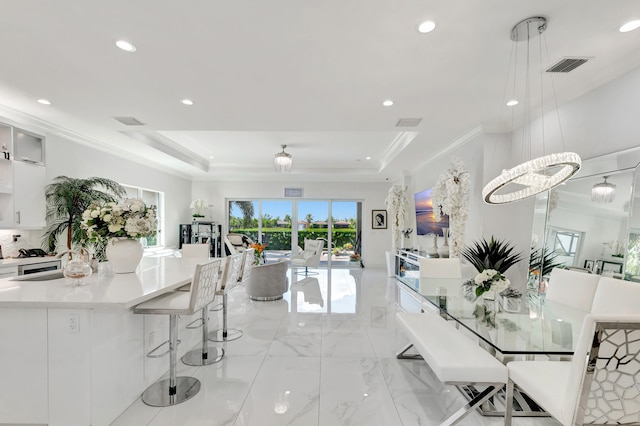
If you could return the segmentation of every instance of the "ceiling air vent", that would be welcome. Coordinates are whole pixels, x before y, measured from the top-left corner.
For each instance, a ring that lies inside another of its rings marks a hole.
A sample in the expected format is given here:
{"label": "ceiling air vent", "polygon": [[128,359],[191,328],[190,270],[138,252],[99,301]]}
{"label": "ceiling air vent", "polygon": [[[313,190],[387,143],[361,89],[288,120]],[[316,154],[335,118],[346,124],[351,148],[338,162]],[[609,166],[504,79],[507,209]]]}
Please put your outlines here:
{"label": "ceiling air vent", "polygon": [[547,69],[546,72],[553,73],[567,73],[573,70],[587,62],[591,58],[581,57],[574,57],[570,58],[566,57],[568,58],[563,58],[558,62]]}
{"label": "ceiling air vent", "polygon": [[422,119],[420,118],[400,118],[396,124],[396,127],[415,127],[420,123]]}
{"label": "ceiling air vent", "polygon": [[117,117],[112,117],[116,120],[125,125],[130,126],[137,126],[144,125],[146,124],[133,117],[127,116],[115,116]]}

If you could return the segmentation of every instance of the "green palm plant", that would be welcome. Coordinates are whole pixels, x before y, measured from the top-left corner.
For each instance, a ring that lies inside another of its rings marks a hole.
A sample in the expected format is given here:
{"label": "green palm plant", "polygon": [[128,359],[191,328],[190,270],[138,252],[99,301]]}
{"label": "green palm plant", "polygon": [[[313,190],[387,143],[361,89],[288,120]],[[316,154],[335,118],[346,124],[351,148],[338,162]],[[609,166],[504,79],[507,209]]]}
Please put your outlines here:
{"label": "green palm plant", "polygon": [[494,269],[502,274],[516,263],[522,260],[522,253],[514,253],[514,247],[508,242],[497,240],[492,237],[490,242],[483,238],[479,241],[475,242],[471,246],[467,247],[461,252],[462,256],[466,259],[475,267],[479,273],[487,269]]}
{"label": "green palm plant", "polygon": [[540,277],[548,276],[551,272],[553,268],[563,265],[563,262],[556,261],[560,253],[555,252],[547,247],[539,249],[532,249],[530,253],[530,266],[529,268],[530,272],[541,271]]}
{"label": "green palm plant", "polygon": [[71,249],[73,243],[81,243],[86,235],[80,226],[82,215],[92,201],[105,202],[112,202],[126,195],[125,189],[121,185],[114,181],[106,178],[94,177],[83,179],[70,178],[65,176],[58,176],[45,188],[46,204],[46,218],[48,226],[43,236],[43,244],[49,252],[54,252],[56,248],[56,243],[60,235],[67,233],[67,249]]}

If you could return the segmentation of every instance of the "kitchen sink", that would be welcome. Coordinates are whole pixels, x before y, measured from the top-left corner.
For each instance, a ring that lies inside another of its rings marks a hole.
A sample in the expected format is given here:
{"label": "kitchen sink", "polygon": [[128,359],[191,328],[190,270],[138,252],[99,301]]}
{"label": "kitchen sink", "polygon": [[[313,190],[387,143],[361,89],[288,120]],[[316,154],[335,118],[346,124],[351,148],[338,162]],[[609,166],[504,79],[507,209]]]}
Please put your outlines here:
{"label": "kitchen sink", "polygon": [[63,271],[61,270],[54,270],[52,271],[47,271],[30,274],[17,276],[10,279],[16,281],[46,281],[64,278]]}

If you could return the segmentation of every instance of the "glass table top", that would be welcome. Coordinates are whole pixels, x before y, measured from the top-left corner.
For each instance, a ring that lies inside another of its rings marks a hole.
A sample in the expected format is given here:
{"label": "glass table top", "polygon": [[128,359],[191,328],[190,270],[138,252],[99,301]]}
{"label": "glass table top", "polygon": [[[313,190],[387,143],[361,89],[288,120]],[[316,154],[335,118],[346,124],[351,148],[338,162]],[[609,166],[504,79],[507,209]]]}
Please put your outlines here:
{"label": "glass table top", "polygon": [[406,276],[399,279],[399,283],[414,292],[418,297],[439,309],[442,316],[456,322],[474,334],[496,351],[503,354],[558,355],[571,355],[578,340],[583,320],[588,312],[583,311],[539,297],[537,293],[526,294],[519,298],[505,298],[497,295],[494,302],[476,298],[472,287],[462,285],[464,279],[438,279],[411,277]]}

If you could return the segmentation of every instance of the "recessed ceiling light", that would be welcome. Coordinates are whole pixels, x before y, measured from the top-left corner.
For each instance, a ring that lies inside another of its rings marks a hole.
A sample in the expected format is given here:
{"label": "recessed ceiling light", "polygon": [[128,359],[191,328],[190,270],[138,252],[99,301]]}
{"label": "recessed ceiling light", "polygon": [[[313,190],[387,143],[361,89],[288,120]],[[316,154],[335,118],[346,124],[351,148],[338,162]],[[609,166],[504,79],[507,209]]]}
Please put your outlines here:
{"label": "recessed ceiling light", "polygon": [[364,158],[367,160],[371,160],[371,158],[372,157],[368,156]]}
{"label": "recessed ceiling light", "polygon": [[211,155],[210,154],[209,159],[214,159],[214,157],[215,156]]}
{"label": "recessed ceiling light", "polygon": [[45,99],[38,99],[37,102],[44,105],[51,105],[51,102],[49,100]]}
{"label": "recessed ceiling light", "polygon": [[436,25],[433,21],[424,21],[418,25],[418,31],[421,33],[428,33],[434,30]]}
{"label": "recessed ceiling light", "polygon": [[621,26],[619,29],[620,32],[627,32],[632,31],[638,28],[640,28],[640,20],[635,20],[628,22]]}
{"label": "recessed ceiling light", "polygon": [[383,106],[387,107],[390,106],[391,106],[395,103],[392,100],[388,99],[382,102]]}
{"label": "recessed ceiling light", "polygon": [[131,43],[124,40],[119,40],[115,43],[118,48],[119,48],[124,51],[132,53],[136,51],[136,47],[132,44]]}
{"label": "recessed ceiling light", "polygon": [[505,104],[508,106],[514,106],[519,104],[518,100],[514,99],[510,100]]}
{"label": "recessed ceiling light", "polygon": [[181,100],[181,103],[185,104],[183,105],[187,105],[189,106],[193,105],[193,101],[189,99],[185,99]]}

